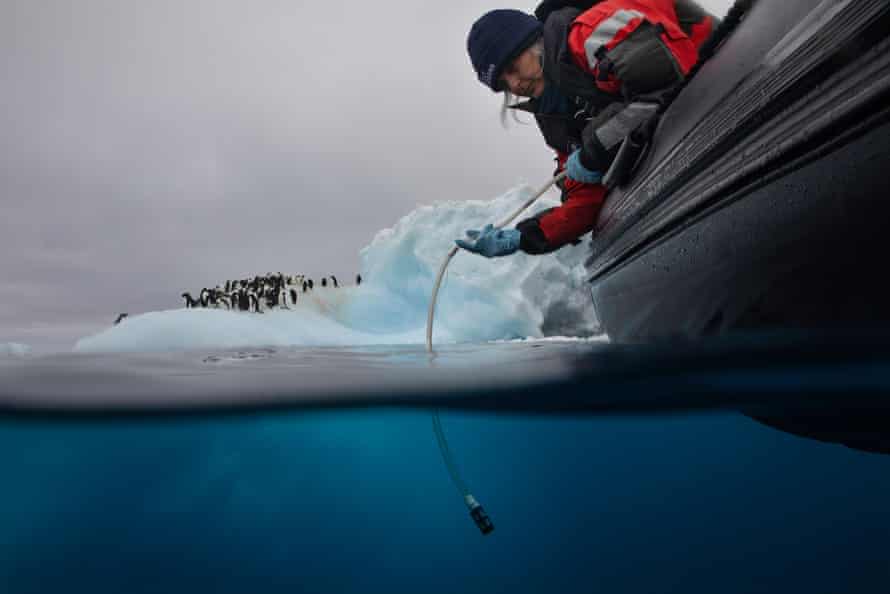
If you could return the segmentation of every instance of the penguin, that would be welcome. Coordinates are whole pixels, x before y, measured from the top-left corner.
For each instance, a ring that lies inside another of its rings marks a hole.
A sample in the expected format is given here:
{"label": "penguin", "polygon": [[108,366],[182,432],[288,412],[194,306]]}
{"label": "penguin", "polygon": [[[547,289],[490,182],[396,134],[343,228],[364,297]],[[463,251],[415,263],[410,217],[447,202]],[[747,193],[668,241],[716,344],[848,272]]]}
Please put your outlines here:
{"label": "penguin", "polygon": [[290,290],[290,295],[292,303],[292,304],[296,305],[297,301],[298,293],[296,289],[292,288]]}
{"label": "penguin", "polygon": [[258,298],[256,294],[251,292],[247,294],[253,306],[256,313],[264,313],[261,308],[261,303]]}
{"label": "penguin", "polygon": [[186,303],[186,308],[194,308],[200,305],[199,301],[194,299],[188,292],[185,292],[180,296],[185,299]]}
{"label": "penguin", "polygon": [[308,282],[304,280],[302,284],[302,290],[305,294],[307,292],[309,287]]}
{"label": "penguin", "polygon": [[356,277],[356,285],[360,285],[362,282],[362,278],[361,274],[357,274]]}
{"label": "penguin", "polygon": [[280,303],[280,306],[284,309],[290,309],[288,302],[288,292],[282,287],[279,291],[279,295],[278,299]]}
{"label": "penguin", "polygon": [[250,301],[248,292],[242,288],[236,294],[239,311],[249,311],[250,307]]}
{"label": "penguin", "polygon": [[265,290],[265,296],[266,306],[271,309],[278,306],[279,302],[280,292],[271,287]]}
{"label": "penguin", "polygon": [[331,275],[331,277],[333,285],[334,288],[338,288],[339,286],[338,282],[335,276],[333,275]]}
{"label": "penguin", "polygon": [[321,286],[323,287],[327,287],[327,278],[325,277],[323,277],[321,281]]}
{"label": "penguin", "polygon": [[117,325],[124,319],[128,316],[128,313],[120,313],[116,320],[114,321],[114,325]]}
{"label": "penguin", "polygon": [[231,309],[231,303],[228,298],[224,293],[220,292],[217,296],[217,303],[221,302],[225,305],[226,309]]}

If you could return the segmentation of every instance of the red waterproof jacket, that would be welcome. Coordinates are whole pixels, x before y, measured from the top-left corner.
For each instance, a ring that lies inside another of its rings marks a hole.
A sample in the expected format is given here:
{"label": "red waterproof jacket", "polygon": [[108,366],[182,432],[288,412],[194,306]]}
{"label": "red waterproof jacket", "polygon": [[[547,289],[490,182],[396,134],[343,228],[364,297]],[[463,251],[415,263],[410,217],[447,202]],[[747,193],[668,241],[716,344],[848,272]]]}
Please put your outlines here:
{"label": "red waterproof jacket", "polygon": [[[606,93],[614,94],[616,102],[626,102],[659,86],[659,76],[665,76],[664,81],[679,80],[696,62],[698,48],[709,36],[714,26],[714,19],[688,0],[604,0],[571,20],[565,39],[565,46],[574,66],[596,78],[596,86]],[[600,184],[584,184],[566,178],[563,188],[563,204],[517,224],[522,234],[521,248],[528,253],[546,253],[574,241],[593,229],[605,198],[606,188]],[[569,154],[575,145],[557,146],[549,142],[557,152],[557,171],[561,171]],[[646,46],[661,45],[662,64],[658,67],[658,60]],[[617,72],[609,58],[613,56],[620,65]],[[604,125],[593,118],[587,127]],[[627,82],[618,75],[624,73]]]}

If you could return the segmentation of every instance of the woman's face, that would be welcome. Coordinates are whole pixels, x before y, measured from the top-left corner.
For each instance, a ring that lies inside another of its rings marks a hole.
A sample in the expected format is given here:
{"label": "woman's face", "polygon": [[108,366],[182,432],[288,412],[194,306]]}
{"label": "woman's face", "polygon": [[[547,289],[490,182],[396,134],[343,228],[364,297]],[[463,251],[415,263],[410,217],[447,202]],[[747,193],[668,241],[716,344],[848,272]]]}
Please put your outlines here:
{"label": "woman's face", "polygon": [[540,97],[544,90],[545,82],[541,61],[537,52],[531,47],[523,51],[519,56],[506,66],[500,78],[502,86],[515,95],[523,97]]}

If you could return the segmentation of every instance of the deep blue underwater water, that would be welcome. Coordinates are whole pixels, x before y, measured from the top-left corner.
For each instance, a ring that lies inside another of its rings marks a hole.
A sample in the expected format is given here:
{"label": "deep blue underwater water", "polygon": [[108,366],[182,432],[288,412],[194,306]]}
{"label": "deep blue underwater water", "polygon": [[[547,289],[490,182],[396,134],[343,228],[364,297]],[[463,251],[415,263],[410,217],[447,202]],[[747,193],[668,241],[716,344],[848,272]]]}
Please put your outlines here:
{"label": "deep blue underwater water", "polygon": [[888,592],[890,587],[890,458],[780,432],[732,412],[586,416],[543,416],[450,411],[441,414],[452,451],[466,481],[495,523],[494,533],[482,537],[449,479],[433,435],[429,411],[388,408],[332,411],[256,410],[241,414],[94,418],[8,415],[0,418],[0,593],[127,592],[386,592],[390,593],[521,592],[721,592]]}

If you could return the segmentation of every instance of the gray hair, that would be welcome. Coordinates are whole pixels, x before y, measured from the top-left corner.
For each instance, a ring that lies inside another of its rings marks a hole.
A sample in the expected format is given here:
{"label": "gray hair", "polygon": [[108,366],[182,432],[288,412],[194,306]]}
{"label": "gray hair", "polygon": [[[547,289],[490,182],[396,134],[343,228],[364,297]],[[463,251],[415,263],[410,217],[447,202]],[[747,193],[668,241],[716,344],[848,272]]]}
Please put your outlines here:
{"label": "gray hair", "polygon": [[[511,115],[513,120],[518,123],[527,125],[528,123],[520,120],[515,110],[510,109],[517,101],[517,97],[508,90],[506,88],[503,92],[503,101],[500,110],[500,118],[502,126],[506,129],[508,126],[508,113]],[[529,47],[537,56],[543,62],[544,47],[543,36],[541,36]]]}

